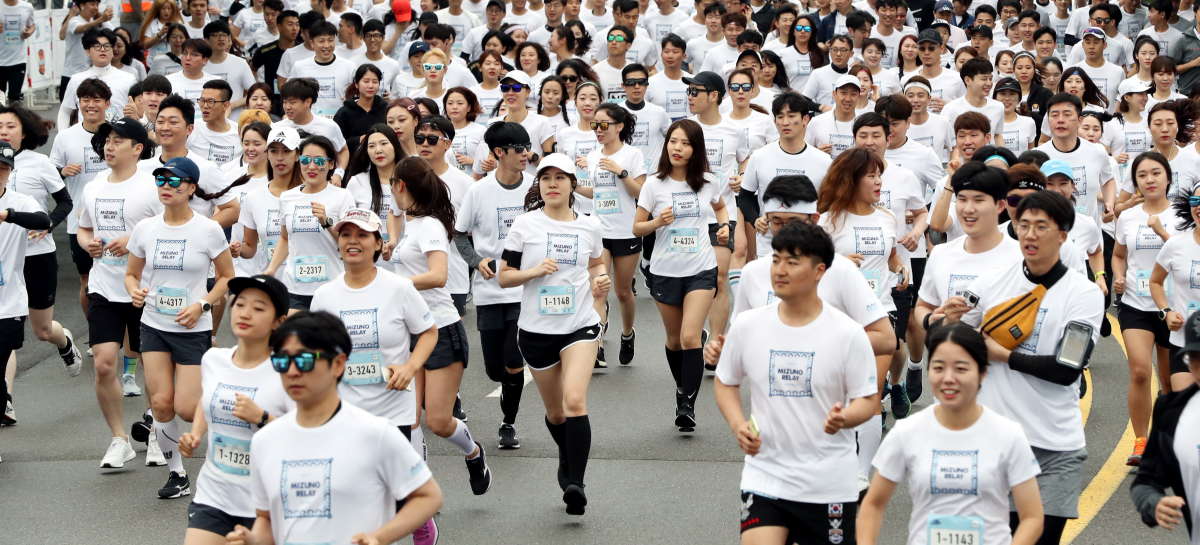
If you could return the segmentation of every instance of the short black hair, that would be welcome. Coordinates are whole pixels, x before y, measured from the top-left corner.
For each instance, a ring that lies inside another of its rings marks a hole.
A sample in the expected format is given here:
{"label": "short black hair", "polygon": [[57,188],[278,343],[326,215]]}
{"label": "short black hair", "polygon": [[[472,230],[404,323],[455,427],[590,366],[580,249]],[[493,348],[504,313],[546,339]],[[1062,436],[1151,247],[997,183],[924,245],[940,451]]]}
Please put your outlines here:
{"label": "short black hair", "polygon": [[189,49],[199,54],[206,59],[211,58],[212,52],[211,46],[203,39],[194,39],[189,39],[182,44],[181,51],[187,52]]}
{"label": "short black hair", "polygon": [[1010,167],[1019,163],[1017,156],[1011,151],[1006,148],[1000,147],[993,144],[990,144],[976,149],[969,162],[975,162],[986,163],[988,159],[994,156],[998,156],[1004,160],[1006,164]]}
{"label": "short black hair", "polygon": [[210,38],[212,34],[220,33],[224,33],[232,35],[231,29],[228,23],[218,20],[206,24],[203,29],[203,36],[206,40]]}
{"label": "short black hair", "polygon": [[[139,97],[143,94],[142,86],[141,82],[137,82],[129,88],[128,96],[135,99]],[[83,98],[83,96],[76,95],[80,98]],[[98,96],[97,94],[92,96]]]}
{"label": "short black hair", "polygon": [[775,97],[772,102],[772,115],[780,115],[785,105],[790,112],[799,112],[811,117],[813,107],[810,101],[804,96],[793,90],[787,90]]}
{"label": "short black hair", "polygon": [[927,350],[932,360],[932,355],[940,345],[949,342],[958,346],[966,352],[976,364],[980,374],[985,373],[989,365],[988,350],[985,339],[981,333],[970,326],[960,322],[955,322],[941,327],[931,328],[926,341]]}
{"label": "short black hair", "polygon": [[875,106],[875,113],[883,115],[891,121],[902,120],[910,120],[912,113],[912,106],[905,96],[899,93],[890,95],[886,95],[880,98]]}
{"label": "short black hair", "polygon": [[1060,92],[1053,95],[1047,102],[1044,111],[1047,116],[1052,106],[1062,103],[1068,103],[1074,106],[1077,115],[1081,114],[1083,110],[1083,104],[1079,97],[1065,92]]}
{"label": "short black hair", "polygon": [[1019,14],[1022,10],[1021,0],[1001,0],[998,5],[997,11],[1003,11],[1003,7],[1013,7]]}
{"label": "short black hair", "polygon": [[728,11],[722,3],[718,1],[715,1],[704,8],[703,12],[704,16],[707,16],[714,13],[722,16]]}
{"label": "short black hair", "polygon": [[832,264],[835,254],[834,245],[831,237],[823,228],[803,222],[794,221],[788,223],[774,235],[771,245],[773,250],[788,253],[792,255],[808,257],[816,262],[824,264],[827,270]]}
{"label": "short black hair", "polygon": [[849,30],[861,30],[864,26],[869,27],[875,23],[875,18],[865,11],[857,10],[846,16],[846,28]]}
{"label": "short black hair", "polygon": [[1017,17],[1019,21],[1029,18],[1033,19],[1034,22],[1040,25],[1040,15],[1037,11],[1031,10],[1024,10],[1019,13]]}
{"label": "short black hair", "polygon": [[634,32],[626,26],[620,25],[613,25],[605,32],[605,36],[611,36],[613,32],[618,31],[622,32],[627,40],[627,43],[631,43],[635,36]]}
{"label": "short black hair", "polygon": [[452,121],[442,115],[436,115],[423,116],[420,118],[418,126],[416,130],[418,131],[422,128],[428,126],[439,132],[447,139],[453,140],[455,136],[455,130]]}
{"label": "short black hair", "polygon": [[347,23],[352,29],[357,36],[362,36],[364,25],[361,15],[348,10],[348,11],[341,16],[341,21]]}
{"label": "short black hair", "polygon": [[1061,231],[1068,232],[1073,228],[1076,213],[1070,202],[1060,194],[1054,191],[1047,191],[1043,190],[1032,193],[1021,199],[1012,217],[1015,224],[1027,210],[1043,210],[1056,224]]}
{"label": "short black hair", "polygon": [[1040,168],[1042,164],[1049,160],[1049,156],[1044,152],[1036,149],[1032,149],[1021,153],[1018,157],[1018,163],[1036,166]]}
{"label": "short black hair", "polygon": [[[77,88],[76,94],[77,98],[100,98],[107,101],[111,101],[112,93],[110,87],[103,80],[94,77],[82,80]],[[130,96],[136,96],[131,88]],[[138,87],[142,86],[139,82]]]}
{"label": "short black hair", "polygon": [[764,44],[764,39],[762,34],[754,30],[744,30],[736,39],[737,46],[741,46],[747,44],[751,44],[761,46]]}
{"label": "short black hair", "polygon": [[371,32],[376,31],[386,34],[386,27],[381,20],[373,19],[363,23],[361,35]]}
{"label": "short black hair", "polygon": [[453,40],[456,36],[454,28],[448,25],[442,24],[432,24],[426,28],[423,35],[423,39],[427,42],[433,39],[437,39],[442,41]]}
{"label": "short black hair", "polygon": [[628,12],[639,8],[637,0],[614,0],[611,5],[614,13],[628,13]]}
{"label": "short black hair", "polygon": [[993,64],[986,57],[978,56],[966,61],[960,70],[960,78],[964,79],[969,78],[973,79],[982,75],[991,75],[993,72]]}
{"label": "short black hair", "polygon": [[263,7],[265,9],[269,8],[275,10],[277,13],[277,20],[282,14],[286,9],[286,7],[282,1],[283,0],[264,0]]}
{"label": "short black hair", "polygon": [[975,18],[982,14],[986,14],[991,15],[994,21],[998,16],[998,14],[995,8],[987,4],[983,4],[975,8]]}
{"label": "short black hair", "polygon": [[1057,32],[1053,28],[1046,26],[1042,26],[1034,32],[1033,36],[1033,40],[1036,41],[1046,34],[1050,34],[1051,38],[1057,41]]}
{"label": "short black hair", "polygon": [[661,42],[660,47],[663,48],[669,44],[685,52],[687,48],[687,42],[682,39],[681,37],[674,33],[669,33]]}
{"label": "short black hair", "polygon": [[224,79],[213,79],[204,83],[201,89],[216,89],[222,91],[221,99],[228,102],[232,96],[232,88]]}
{"label": "short black hair", "polygon": [[331,23],[327,21],[319,21],[309,28],[309,37],[312,41],[321,36],[332,36],[336,38],[338,34],[338,29]]}
{"label": "short black hair", "polygon": [[313,25],[322,22],[328,22],[321,13],[311,10],[299,15],[298,21],[302,31],[309,31]]}
{"label": "short black hair", "polygon": [[1006,171],[995,167],[988,167],[982,162],[969,161],[955,172],[950,181],[951,188],[955,194],[965,190],[978,191],[988,195],[997,201],[1003,200],[1007,197],[1009,178]]}
{"label": "short black hair", "polygon": [[160,93],[169,96],[172,92],[172,86],[169,80],[165,76],[157,75],[148,75],[141,83],[141,89],[143,93],[154,92]]}
{"label": "short black hair", "polygon": [[1121,12],[1122,10],[1115,6],[1111,6],[1106,3],[1104,4],[1099,4],[1092,6],[1089,10],[1089,17],[1094,19],[1096,11],[1105,11],[1113,21],[1114,24],[1119,24],[1121,19]]}
{"label": "short black hair", "polygon": [[168,109],[175,108],[179,110],[186,124],[191,125],[194,123],[195,115],[195,107],[192,101],[176,94],[172,94],[162,100],[159,107],[159,114]]}
{"label": "short black hair", "polygon": [[302,310],[287,318],[271,335],[270,343],[273,354],[279,352],[289,337],[295,336],[300,344],[306,347],[324,353],[332,366],[332,359],[339,354],[349,355],[352,350],[352,340],[343,322],[332,314],[322,311]]}
{"label": "short black hair", "polygon": [[1174,7],[1172,2],[1168,0],[1156,0],[1148,6],[1148,9],[1158,11],[1161,13],[1166,13],[1168,18],[1175,13]]}
{"label": "short black hair", "polygon": [[92,28],[85,32],[81,40],[82,47],[86,51],[99,43],[98,39],[102,37],[107,38],[109,44],[115,44],[117,39],[116,35],[114,31],[106,28]]}
{"label": "short black hair", "polygon": [[649,78],[649,72],[645,66],[639,63],[628,63],[621,71],[622,82],[629,77],[629,74],[639,72],[646,74]]}
{"label": "short black hair", "polygon": [[[291,18],[296,18],[299,24],[300,14],[293,10],[285,9],[280,11],[276,18],[276,24],[281,25],[284,19]],[[267,0],[270,1],[282,1],[280,0]],[[302,37],[298,37],[298,39],[302,39]],[[267,6],[264,4],[264,8]]]}
{"label": "short black hair", "polygon": [[852,135],[857,135],[858,131],[865,127],[880,127],[883,129],[885,136],[890,136],[890,123],[886,117],[877,113],[871,112],[860,115],[854,122],[852,129]]}
{"label": "short black hair", "polygon": [[289,98],[294,98],[302,100],[309,99],[315,102],[318,97],[320,89],[319,83],[314,78],[290,78],[280,88],[280,97],[282,101]]}
{"label": "short black hair", "polygon": [[521,124],[513,122],[496,122],[488,126],[484,134],[484,141],[488,148],[489,152],[493,152],[497,148],[515,145],[525,145],[531,143],[531,139],[527,131]]}
{"label": "short black hair", "polygon": [[770,200],[780,200],[784,206],[790,207],[800,202],[818,202],[818,193],[810,179],[804,175],[784,175],[776,177],[769,182],[762,196],[763,203]]}

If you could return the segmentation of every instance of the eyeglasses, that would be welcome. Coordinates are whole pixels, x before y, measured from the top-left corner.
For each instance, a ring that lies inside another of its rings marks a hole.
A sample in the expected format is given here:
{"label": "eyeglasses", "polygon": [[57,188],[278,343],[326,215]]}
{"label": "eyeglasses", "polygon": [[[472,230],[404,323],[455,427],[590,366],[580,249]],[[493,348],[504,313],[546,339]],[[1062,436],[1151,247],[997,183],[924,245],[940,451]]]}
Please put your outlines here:
{"label": "eyeglasses", "polygon": [[364,35],[364,39],[369,40],[379,39],[383,39],[384,35],[380,33],[370,33]]}
{"label": "eyeglasses", "polygon": [[110,44],[95,44],[89,49],[93,49],[99,51],[109,51],[113,49],[113,46]]}
{"label": "eyeglasses", "polygon": [[628,87],[639,86],[648,86],[648,78],[635,78],[625,80],[623,84]]}
{"label": "eyeglasses", "polygon": [[623,36],[614,36],[610,35],[609,37],[608,35],[608,41],[611,42],[625,42],[626,38]]}
{"label": "eyeglasses", "polygon": [[731,83],[729,86],[730,90],[735,92],[742,91],[747,92],[751,91],[753,87],[753,83],[749,83],[735,84]]}
{"label": "eyeglasses", "polygon": [[688,96],[696,97],[702,94],[706,94],[713,91],[707,88],[689,87],[687,91]]}
{"label": "eyeglasses", "polygon": [[422,135],[418,134],[413,136],[414,142],[418,145],[424,145],[427,143],[431,146],[435,145],[441,140],[448,140],[443,137],[435,135]]}
{"label": "eyeglasses", "polygon": [[601,122],[593,121],[589,123],[592,130],[597,130],[598,128],[601,130],[608,130],[611,126],[619,123],[613,122]]}
{"label": "eyeglasses", "polygon": [[565,75],[560,77],[566,82],[568,82],[572,83],[576,82],[580,79],[579,76],[567,76]]}
{"label": "eyeglasses", "polygon": [[1045,235],[1050,231],[1051,227],[1049,224],[1041,223],[1034,225],[1022,222],[1016,226],[1016,231],[1020,234],[1025,234],[1032,230],[1036,237],[1040,238]]}
{"label": "eyeglasses", "polygon": [[1188,203],[1191,208],[1200,207],[1200,196],[1193,196],[1188,196]]}
{"label": "eyeglasses", "polygon": [[196,103],[202,107],[212,107],[218,104],[224,103],[229,101],[210,99],[198,99]]}
{"label": "eyeglasses", "polygon": [[227,39],[230,38],[230,35],[225,33],[214,33],[209,35],[209,38],[223,39]]}
{"label": "eyeglasses", "polygon": [[501,84],[500,87],[502,93],[506,93],[511,92],[518,93],[522,91],[528,87],[519,83],[517,84]]}
{"label": "eyeglasses", "polygon": [[329,356],[319,351],[317,352],[300,352],[294,355],[284,354],[271,354],[271,360],[272,366],[278,373],[287,373],[294,361],[297,369],[301,372],[311,372],[315,367],[316,361],[320,359],[325,359]]}
{"label": "eyeglasses", "polygon": [[524,144],[514,144],[499,146],[502,149],[510,149],[516,152],[520,153],[530,151],[533,149],[531,144],[528,143]]}
{"label": "eyeglasses", "polygon": [[828,51],[831,53],[839,53],[843,54],[851,52],[850,48],[841,47],[839,48],[832,48]]}
{"label": "eyeglasses", "polygon": [[440,71],[445,68],[445,64],[435,64],[425,63],[422,68],[427,71]]}
{"label": "eyeglasses", "polygon": [[204,56],[198,52],[192,51],[184,51],[180,57],[197,58],[201,58]]}
{"label": "eyeglasses", "polygon": [[797,25],[794,27],[796,31],[807,32],[812,32],[813,28],[812,26],[806,25]]}
{"label": "eyeglasses", "polygon": [[319,168],[325,167],[329,159],[325,157],[321,156],[314,157],[303,155],[299,157],[300,164],[306,166],[313,162]]}
{"label": "eyeglasses", "polygon": [[1110,18],[1096,18],[1092,20],[1098,25],[1104,25],[1110,23],[1114,21],[1114,19]]}
{"label": "eyeglasses", "polygon": [[160,175],[155,177],[155,182],[158,187],[163,187],[164,185],[168,185],[172,188],[179,188],[185,179],[175,176],[168,177]]}

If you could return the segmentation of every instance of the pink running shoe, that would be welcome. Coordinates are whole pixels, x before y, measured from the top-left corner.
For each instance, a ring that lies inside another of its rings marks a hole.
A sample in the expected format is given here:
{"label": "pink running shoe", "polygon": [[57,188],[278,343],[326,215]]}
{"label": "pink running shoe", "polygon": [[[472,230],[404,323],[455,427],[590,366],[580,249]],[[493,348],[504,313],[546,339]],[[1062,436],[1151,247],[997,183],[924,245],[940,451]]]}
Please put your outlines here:
{"label": "pink running shoe", "polygon": [[439,532],[436,523],[432,517],[425,524],[413,532],[413,541],[414,545],[436,545],[439,537]]}

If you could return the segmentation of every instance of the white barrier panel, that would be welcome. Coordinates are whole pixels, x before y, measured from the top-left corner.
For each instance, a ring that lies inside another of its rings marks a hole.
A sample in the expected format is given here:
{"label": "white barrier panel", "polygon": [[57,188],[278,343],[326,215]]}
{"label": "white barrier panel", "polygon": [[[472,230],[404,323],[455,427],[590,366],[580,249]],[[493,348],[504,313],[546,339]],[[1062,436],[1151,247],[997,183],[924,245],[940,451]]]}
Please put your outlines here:
{"label": "white barrier panel", "polygon": [[27,79],[30,91],[47,87],[56,83],[57,76],[61,71],[62,63],[56,63],[53,50],[56,34],[58,29],[52,22],[50,10],[37,10],[34,19],[37,29],[35,33],[26,40],[28,51]]}

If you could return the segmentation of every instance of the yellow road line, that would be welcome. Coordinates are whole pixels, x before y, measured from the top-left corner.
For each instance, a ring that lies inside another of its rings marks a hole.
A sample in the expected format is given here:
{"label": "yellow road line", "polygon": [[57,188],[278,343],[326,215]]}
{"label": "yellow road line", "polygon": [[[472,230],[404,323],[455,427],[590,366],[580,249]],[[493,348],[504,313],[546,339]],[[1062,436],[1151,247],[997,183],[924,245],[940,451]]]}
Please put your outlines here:
{"label": "yellow road line", "polygon": [[[1110,455],[1100,470],[1083,491],[1079,501],[1079,518],[1067,522],[1061,542],[1068,544],[1072,543],[1095,517],[1110,498],[1122,485],[1131,468],[1125,465],[1128,454],[1127,449],[1135,439],[1131,423],[1127,423],[1125,431]],[[1112,327],[1112,333],[1128,359],[1127,350],[1117,321],[1112,315],[1106,315]],[[1157,376],[1151,373],[1151,392],[1156,391],[1158,386]],[[1086,423],[1087,412],[1083,415]],[[1089,388],[1089,396],[1093,388]],[[1090,413],[1090,402],[1088,408]]]}

